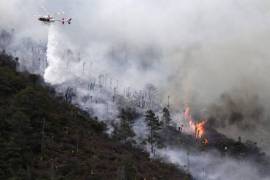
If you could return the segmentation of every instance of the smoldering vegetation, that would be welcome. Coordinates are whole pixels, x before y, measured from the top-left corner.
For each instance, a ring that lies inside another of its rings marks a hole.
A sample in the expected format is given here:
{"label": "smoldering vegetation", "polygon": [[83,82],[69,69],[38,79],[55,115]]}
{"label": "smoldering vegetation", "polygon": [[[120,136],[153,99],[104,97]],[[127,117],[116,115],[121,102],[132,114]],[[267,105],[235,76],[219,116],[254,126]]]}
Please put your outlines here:
{"label": "smoldering vegetation", "polygon": [[[233,179],[237,180],[243,178],[248,180],[259,179],[266,180],[270,177],[267,175],[262,175],[263,173],[256,168],[254,168],[254,164],[250,163],[246,161],[241,161],[233,159],[229,157],[224,156],[220,156],[220,154],[216,152],[206,153],[207,152],[195,153],[189,152],[174,148],[168,148],[160,150],[161,156],[183,168],[183,167],[187,169],[193,174],[196,179],[203,179],[214,180],[221,179],[219,180]],[[267,169],[264,170],[267,171]]]}
{"label": "smoldering vegetation", "polygon": [[36,74],[43,75],[45,70],[47,66],[46,53],[47,48],[46,47],[46,43],[41,41],[36,41],[34,40],[30,37],[18,37],[19,32],[16,31],[18,30],[12,29],[8,29],[1,27],[3,28],[0,27],[1,30],[0,35],[0,50],[9,53],[18,58],[20,65],[19,67],[21,71],[27,71]]}
{"label": "smoldering vegetation", "polygon": [[[262,147],[264,151],[269,152],[269,106],[269,53],[267,48],[269,44],[268,34],[269,28],[269,3],[265,1],[256,2],[252,1],[241,2],[229,1],[203,1],[191,0],[173,1],[169,3],[162,0],[147,3],[123,1],[113,4],[107,0],[89,2],[79,1],[67,3],[60,1],[54,4],[44,2],[50,9],[60,9],[70,7],[67,13],[75,18],[75,24],[69,27],[64,27],[56,25],[48,28],[48,40],[37,43],[36,39],[40,39],[40,34],[25,41],[23,37],[30,34],[25,29],[24,23],[17,21],[20,34],[13,38],[4,38],[0,45],[5,44],[14,52],[28,52],[27,59],[23,53],[15,54],[21,63],[22,69],[27,69],[32,72],[43,74],[46,81],[52,85],[71,102],[108,124],[108,133],[113,135],[114,129],[121,125],[119,114],[124,106],[134,108],[140,115],[132,125],[136,134],[133,138],[141,147],[145,148],[145,140],[149,132],[144,117],[145,110],[152,109],[159,117],[163,107],[169,104],[173,119],[177,124],[171,124],[172,128],[161,136],[170,137],[163,140],[167,146],[177,144],[177,140],[183,139],[186,143],[180,148],[189,147],[196,149],[201,148],[193,143],[192,136],[182,136],[175,130],[183,120],[180,116],[185,104],[192,106],[194,120],[206,119],[210,130],[209,140],[217,138],[219,143],[213,149],[220,149],[222,155],[224,146],[228,141],[226,136],[235,139],[229,141],[230,146],[238,147],[237,142],[240,137],[242,145],[249,139],[255,141],[257,146]],[[248,177],[250,166],[256,166],[252,159],[252,165],[243,163],[244,168],[239,171],[239,177],[234,170],[229,171],[236,175],[229,178]],[[218,164],[223,161],[238,162],[238,157],[233,156],[233,160],[223,157],[215,161],[212,152],[208,152],[211,158],[202,160],[207,162],[213,157],[213,164]],[[211,173],[218,174],[211,179],[226,178],[221,171],[229,167],[229,163],[224,163],[226,167],[222,166]],[[35,11],[40,8],[30,5],[30,10]],[[260,173],[254,172],[256,178],[260,178]],[[32,49],[41,45],[41,50]],[[253,149],[254,143],[247,143],[252,145],[249,149]],[[41,61],[35,61],[40,55]],[[127,122],[121,122],[124,127]],[[16,22],[16,17],[11,19]],[[245,159],[250,159],[249,154]],[[241,154],[242,150],[236,153]],[[203,179],[204,176],[197,176]]]}
{"label": "smoldering vegetation", "polygon": [[[90,117],[88,113],[75,106],[70,104],[71,90],[64,97],[57,93],[54,89],[43,82],[41,77],[27,72],[19,72],[15,69],[19,66],[17,59],[3,52],[0,52],[0,129],[1,138],[0,149],[0,178],[3,179],[115,179],[154,179],[158,178],[163,179],[183,179],[192,180],[191,176],[185,172],[178,169],[173,165],[150,159],[148,154],[140,149],[132,147],[131,145],[117,140],[117,138],[109,138],[104,132],[106,125],[97,121],[97,119]],[[130,113],[123,110],[122,117],[129,117]]]}
{"label": "smoldering vegetation", "polygon": [[223,94],[217,101],[216,103],[209,107],[207,113],[209,113],[208,124],[214,127],[219,128],[224,128],[227,126],[235,126],[241,130],[245,131],[256,130],[257,126],[261,124],[265,119],[265,115],[266,113],[264,108],[260,101],[258,96],[254,95],[237,95]]}
{"label": "smoldering vegetation", "polygon": [[195,139],[193,134],[189,135],[184,133],[179,133],[179,131],[172,127],[168,127],[162,131],[162,137],[163,141],[166,145],[162,148],[157,150],[159,154],[165,161],[168,160],[191,172],[196,179],[237,179],[241,178],[250,179],[265,179],[269,178],[269,174],[268,170],[270,166],[270,159],[257,145],[257,143],[249,140],[245,141],[240,138],[237,141],[229,138],[213,129],[211,126],[207,125],[205,137],[209,140],[206,146],[203,141]]}
{"label": "smoldering vegetation", "polygon": [[216,129],[220,132],[228,135],[228,137],[236,139],[242,138],[245,140],[249,139],[258,143],[258,145],[264,149],[268,154],[269,148],[269,139],[266,137],[268,136],[266,131],[269,127],[269,120],[268,105],[264,105],[264,99],[256,94],[250,93],[243,93],[243,91],[234,90],[229,93],[225,93],[220,96],[215,102],[206,107],[203,113],[207,121],[208,126]]}

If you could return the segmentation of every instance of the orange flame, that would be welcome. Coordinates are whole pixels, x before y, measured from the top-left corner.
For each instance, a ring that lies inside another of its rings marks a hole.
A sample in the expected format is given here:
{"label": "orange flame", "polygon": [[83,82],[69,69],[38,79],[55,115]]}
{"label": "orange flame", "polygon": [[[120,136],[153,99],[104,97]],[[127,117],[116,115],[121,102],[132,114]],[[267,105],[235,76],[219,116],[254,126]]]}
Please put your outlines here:
{"label": "orange flame", "polygon": [[201,121],[203,122],[196,123],[195,126],[195,136],[198,138],[202,138],[203,134],[204,136],[205,131],[205,127],[206,121]]}
{"label": "orange flame", "polygon": [[[192,117],[191,115],[191,111],[190,107],[186,106],[183,115],[184,113],[184,118],[188,121],[191,128],[194,132],[195,134],[195,138],[198,139],[202,139],[204,137],[205,131],[205,125],[207,121],[205,120],[203,120],[197,123],[196,122]],[[206,138],[203,140],[204,144],[208,144],[208,140]]]}
{"label": "orange flame", "polygon": [[208,139],[205,138],[203,142],[203,143],[207,145],[208,143]]}

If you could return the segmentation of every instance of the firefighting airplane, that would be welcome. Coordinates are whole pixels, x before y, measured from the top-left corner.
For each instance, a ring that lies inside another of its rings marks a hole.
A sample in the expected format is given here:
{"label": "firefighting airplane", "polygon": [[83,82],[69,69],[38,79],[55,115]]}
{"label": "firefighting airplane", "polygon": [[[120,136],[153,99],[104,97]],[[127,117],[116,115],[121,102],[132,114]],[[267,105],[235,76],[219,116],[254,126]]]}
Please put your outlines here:
{"label": "firefighting airplane", "polygon": [[46,24],[57,22],[62,22],[60,23],[64,24],[66,23],[71,24],[71,22],[72,18],[67,18],[57,19],[49,15],[47,16],[42,16],[38,18],[38,20],[45,23]]}

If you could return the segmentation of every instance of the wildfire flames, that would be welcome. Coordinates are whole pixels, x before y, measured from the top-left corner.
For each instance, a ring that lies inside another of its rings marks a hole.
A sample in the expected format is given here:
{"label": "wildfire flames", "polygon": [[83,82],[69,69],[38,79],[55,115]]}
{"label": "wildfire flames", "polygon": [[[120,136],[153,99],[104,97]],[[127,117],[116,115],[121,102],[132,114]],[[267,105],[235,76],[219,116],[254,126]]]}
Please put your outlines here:
{"label": "wildfire flames", "polygon": [[205,125],[207,121],[205,120],[201,120],[198,122],[197,122],[193,119],[191,115],[191,111],[190,107],[186,106],[185,110],[184,111],[184,116],[185,120],[187,120],[188,121],[190,126],[194,133],[196,139],[201,139],[204,144],[208,144],[208,140],[206,139],[204,135],[205,135]]}
{"label": "wildfire flames", "polygon": [[196,124],[195,125],[195,134],[197,138],[202,138],[203,134],[204,136],[205,131],[205,127],[204,126],[206,122],[207,121],[204,121],[200,122]]}

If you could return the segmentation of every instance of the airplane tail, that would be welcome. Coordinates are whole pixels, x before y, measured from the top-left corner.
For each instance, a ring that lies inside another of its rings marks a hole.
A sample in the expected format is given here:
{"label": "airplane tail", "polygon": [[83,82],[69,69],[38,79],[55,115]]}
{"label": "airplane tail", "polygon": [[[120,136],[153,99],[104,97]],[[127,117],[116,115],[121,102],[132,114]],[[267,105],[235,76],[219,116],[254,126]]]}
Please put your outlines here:
{"label": "airplane tail", "polygon": [[71,23],[72,18],[70,18],[67,20],[68,24],[72,24]]}
{"label": "airplane tail", "polygon": [[71,23],[72,18],[67,19],[63,18],[61,20],[62,24],[65,24],[66,21],[68,24],[72,24]]}

